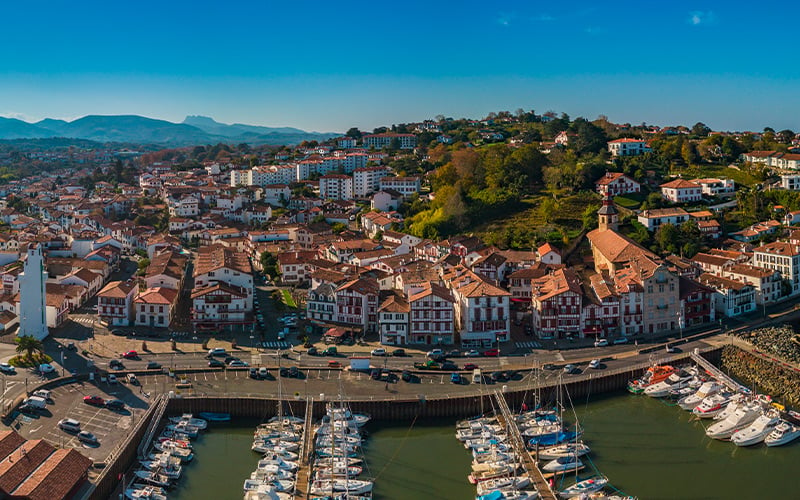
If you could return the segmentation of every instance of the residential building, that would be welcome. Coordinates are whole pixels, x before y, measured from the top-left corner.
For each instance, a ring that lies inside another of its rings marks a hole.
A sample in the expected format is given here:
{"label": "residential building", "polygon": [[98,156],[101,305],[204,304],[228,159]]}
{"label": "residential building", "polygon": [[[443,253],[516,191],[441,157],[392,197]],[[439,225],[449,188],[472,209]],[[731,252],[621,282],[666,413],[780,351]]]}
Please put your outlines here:
{"label": "residential building", "polygon": [[417,143],[416,136],[412,134],[381,133],[379,134],[374,134],[364,135],[362,138],[362,143],[364,148],[368,148],[381,149],[395,146],[400,149],[414,149]]}
{"label": "residential building", "polygon": [[734,317],[754,311],[756,306],[756,293],[753,286],[742,282],[710,274],[704,274],[699,277],[699,281],[709,287],[715,290],[714,298],[715,308],[717,312],[727,317]]}
{"label": "residential building", "polygon": [[800,174],[782,174],[781,177],[781,185],[784,189],[796,191],[796,190],[800,190]]}
{"label": "residential building", "polygon": [[426,282],[413,293],[409,292],[408,302],[410,314],[409,321],[409,333],[408,342],[414,344],[441,344],[446,345],[455,343],[454,333],[455,329],[455,300],[451,292],[443,286],[434,283]]}
{"label": "residential building", "polygon": [[373,166],[355,169],[353,173],[353,192],[354,196],[362,198],[380,189],[380,180],[388,174],[389,170],[387,166]]}
{"label": "residential building", "polygon": [[649,231],[654,232],[660,227],[665,224],[671,224],[674,226],[679,226],[690,219],[690,214],[681,208],[664,208],[662,209],[655,209],[645,210],[640,213],[637,218],[638,222],[646,227]]}
{"label": "residential building", "polygon": [[164,287],[150,288],[139,294],[134,300],[134,321],[136,326],[143,326],[163,328],[168,328],[172,321],[177,303],[180,290]]}
{"label": "residential building", "polygon": [[537,261],[546,265],[562,265],[562,257],[560,251],[554,247],[548,242],[537,248],[536,255]]}
{"label": "residential building", "polygon": [[699,185],[692,181],[688,181],[681,179],[674,180],[660,185],[663,198],[674,203],[683,203],[700,201],[702,198],[702,189]]}
{"label": "residential building", "polygon": [[228,328],[232,330],[238,327],[244,328],[253,324],[252,315],[252,290],[223,282],[215,282],[203,287],[194,289],[191,294],[192,304],[192,325],[194,330],[219,331]]}
{"label": "residential building", "polygon": [[755,290],[755,299],[757,305],[770,305],[776,302],[781,296],[781,274],[774,270],[761,268],[746,264],[734,264],[724,268],[721,276],[752,285]]}
{"label": "residential building", "polygon": [[419,177],[413,176],[407,177],[381,177],[379,187],[382,191],[391,189],[401,194],[406,198],[420,192],[421,185]]}
{"label": "residential building", "polygon": [[694,326],[711,323],[715,321],[716,311],[714,299],[715,290],[692,279],[681,276],[679,281],[681,308],[681,314],[680,318],[683,328],[690,328]]}
{"label": "residential building", "polygon": [[195,285],[195,291],[205,287],[213,286],[218,283],[224,283],[231,286],[238,293],[245,293],[247,310],[252,312],[253,285],[252,268],[246,254],[234,251],[219,244],[200,247],[197,254],[194,273]]}
{"label": "residential building", "polygon": [[691,182],[700,186],[702,194],[709,196],[717,196],[734,193],[735,189],[735,183],[732,179],[720,178],[702,178],[698,179],[693,179]]}
{"label": "residential building", "polygon": [[646,141],[639,139],[623,138],[608,142],[608,149],[613,157],[624,156],[634,156],[643,154],[652,151]]}
{"label": "residential building", "polygon": [[390,345],[400,345],[409,343],[409,325],[410,305],[406,298],[399,292],[395,290],[381,292],[380,303],[378,310],[378,323],[380,339],[381,344]]}
{"label": "residential building", "polygon": [[576,274],[570,269],[558,269],[551,274],[532,281],[532,326],[538,337],[544,339],[561,339],[581,335],[581,323],[583,296],[580,280]]}
{"label": "residential building", "polygon": [[364,333],[377,332],[377,316],[379,288],[376,281],[365,278],[348,281],[336,289],[336,309],[335,322],[360,329]]}
{"label": "residential building", "polygon": [[800,292],[800,247],[786,242],[772,242],[753,249],[753,265],[760,268],[771,269],[779,272],[782,278],[788,280],[790,288],[789,295],[794,295]]}
{"label": "residential building", "polygon": [[98,315],[100,322],[109,326],[130,326],[133,321],[133,304],[134,300],[138,294],[138,286],[133,280],[126,281],[113,281],[108,283],[101,291],[97,293],[98,303]]}
{"label": "residential building", "polygon": [[453,294],[455,298],[456,320],[456,328],[459,333],[462,347],[467,348],[483,347],[488,348],[510,340],[510,292],[480,279],[476,279],[453,289]]}
{"label": "residential building", "polygon": [[313,322],[318,323],[327,324],[335,321],[336,292],[335,294],[336,286],[330,283],[321,283],[315,288],[309,291],[306,300],[306,312],[307,318]]}
{"label": "residential building", "polygon": [[350,200],[353,198],[353,178],[344,174],[328,174],[319,178],[320,186],[320,195],[321,199]]}
{"label": "residential building", "polygon": [[616,172],[607,172],[604,176],[595,183],[597,192],[604,197],[610,194],[612,197],[625,194],[638,193],[641,191],[641,184],[622,173]]}

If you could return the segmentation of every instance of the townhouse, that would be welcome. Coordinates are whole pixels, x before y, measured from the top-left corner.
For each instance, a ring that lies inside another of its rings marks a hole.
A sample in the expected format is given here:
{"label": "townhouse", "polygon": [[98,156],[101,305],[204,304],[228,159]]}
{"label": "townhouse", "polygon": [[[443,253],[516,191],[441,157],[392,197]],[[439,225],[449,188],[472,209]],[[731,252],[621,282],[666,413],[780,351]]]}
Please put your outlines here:
{"label": "townhouse", "polygon": [[137,296],[134,300],[134,324],[137,326],[146,326],[156,328],[168,328],[173,319],[177,304],[180,290],[166,287],[157,287],[155,288],[149,288]]}
{"label": "townhouse", "polygon": [[378,326],[380,343],[386,345],[400,345],[409,343],[409,326],[410,304],[404,295],[398,291],[394,290],[389,290],[380,292],[380,305],[378,309]]}
{"label": "townhouse", "polygon": [[571,269],[558,269],[551,274],[532,281],[532,325],[535,333],[542,339],[561,339],[581,335],[581,309],[583,298],[581,284],[576,274]]}
{"label": "townhouse", "polygon": [[786,279],[788,290],[784,291],[783,295],[796,295],[800,290],[800,247],[788,242],[777,241],[757,247],[753,249],[753,265],[760,268],[774,270],[780,273],[782,279]]}
{"label": "townhouse", "polygon": [[97,293],[98,305],[98,317],[100,322],[109,326],[130,326],[133,321],[133,302],[138,293],[138,286],[133,280],[126,281],[114,281],[110,282],[102,289]]}
{"label": "townhouse", "polygon": [[429,282],[425,282],[408,295],[409,313],[409,330],[407,342],[414,344],[453,344],[457,341],[454,336],[456,315],[455,308],[455,299],[450,290],[440,284]]}

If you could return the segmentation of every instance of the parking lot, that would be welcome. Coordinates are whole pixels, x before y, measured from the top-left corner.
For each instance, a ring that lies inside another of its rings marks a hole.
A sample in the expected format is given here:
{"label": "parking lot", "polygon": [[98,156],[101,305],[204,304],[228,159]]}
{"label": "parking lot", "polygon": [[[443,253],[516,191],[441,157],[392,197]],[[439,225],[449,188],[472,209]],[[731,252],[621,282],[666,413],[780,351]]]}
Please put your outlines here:
{"label": "parking lot", "polygon": [[[85,382],[66,385],[51,389],[51,399],[46,408],[37,415],[19,414],[11,424],[26,439],[43,439],[59,448],[78,448],[82,454],[97,462],[103,462],[129,432],[137,418],[141,418],[148,406],[147,398],[138,393],[138,387],[121,384],[111,385],[104,383]],[[62,418],[70,418],[79,421],[81,430],[93,433],[97,439],[97,445],[90,445],[80,442],[74,433],[69,433],[60,429],[57,424]],[[96,395],[106,399],[119,399],[126,403],[126,409],[116,411],[102,407],[91,406],[83,402],[83,396]]]}

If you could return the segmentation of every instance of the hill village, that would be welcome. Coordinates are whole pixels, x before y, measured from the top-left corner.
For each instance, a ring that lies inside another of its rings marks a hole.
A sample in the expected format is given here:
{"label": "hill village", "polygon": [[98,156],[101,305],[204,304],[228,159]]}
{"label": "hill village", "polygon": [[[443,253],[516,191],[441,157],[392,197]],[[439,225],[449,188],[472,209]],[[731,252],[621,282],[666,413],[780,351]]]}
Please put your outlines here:
{"label": "hill village", "polygon": [[[570,242],[534,241],[529,249],[504,249],[467,234],[435,239],[416,235],[405,222],[403,207],[411,201],[435,199],[428,173],[410,176],[390,166],[393,160],[418,156],[420,135],[432,144],[447,146],[455,140],[443,131],[441,119],[406,125],[408,133],[388,132],[342,137],[262,154],[254,166],[233,162],[205,161],[200,168],[185,170],[172,161],[150,161],[126,150],[124,159],[136,172],[136,182],[81,182],[98,164],[100,172],[112,171],[120,151],[107,151],[88,160],[86,168],[52,168],[0,187],[0,258],[3,293],[0,297],[0,329],[41,338],[68,322],[71,312],[97,296],[96,323],[110,329],[129,327],[160,331],[254,331],[263,333],[263,320],[254,313],[254,276],[264,272],[298,301],[311,328],[332,338],[352,335],[389,345],[436,344],[485,349],[510,341],[512,330],[539,339],[585,338],[641,339],[751,313],[800,295],[800,232],[791,228],[800,221],[800,213],[772,206],[771,217],[735,231],[726,231],[723,214],[736,206],[738,187],[732,178],[673,178],[654,184],[651,171],[637,181],[619,162],[651,153],[651,134],[686,135],[689,129],[643,129],[637,137],[622,137],[605,142],[606,171],[594,179],[596,202],[588,228]],[[656,234],[664,226],[693,227],[707,244],[691,257],[653,251],[621,231],[623,219]],[[737,164],[772,169],[782,177],[771,189],[800,190],[800,154],[784,151],[749,151],[735,159]],[[520,147],[532,140],[496,132],[499,119],[476,122],[472,139]],[[646,188],[659,196],[658,208],[629,209],[614,201],[639,195]],[[546,155],[568,147],[577,135],[563,130],[535,146]],[[137,275],[127,280],[112,280],[123,258],[134,258],[140,266]],[[167,220],[158,228],[141,220]]]}

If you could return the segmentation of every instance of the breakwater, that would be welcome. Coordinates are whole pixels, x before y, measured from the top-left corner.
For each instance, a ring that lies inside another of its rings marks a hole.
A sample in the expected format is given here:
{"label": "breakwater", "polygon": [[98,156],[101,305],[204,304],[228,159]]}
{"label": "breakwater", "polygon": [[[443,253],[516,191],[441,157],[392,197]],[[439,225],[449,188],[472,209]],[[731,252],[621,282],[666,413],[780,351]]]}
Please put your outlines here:
{"label": "breakwater", "polygon": [[786,364],[777,361],[767,356],[745,350],[733,345],[723,347],[721,357],[721,366],[729,373],[750,385],[755,385],[763,392],[782,402],[795,407],[800,405],[800,371]]}

